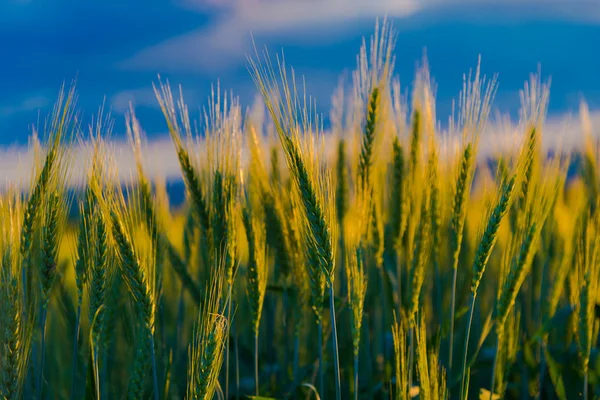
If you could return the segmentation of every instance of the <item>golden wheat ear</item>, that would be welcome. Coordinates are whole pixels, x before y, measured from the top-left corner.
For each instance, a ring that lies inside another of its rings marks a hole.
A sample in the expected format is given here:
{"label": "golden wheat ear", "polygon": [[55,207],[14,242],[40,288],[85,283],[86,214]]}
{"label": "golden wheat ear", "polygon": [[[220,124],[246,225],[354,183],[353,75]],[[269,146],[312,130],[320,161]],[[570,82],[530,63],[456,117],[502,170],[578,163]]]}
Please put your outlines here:
{"label": "golden wheat ear", "polygon": [[224,315],[223,296],[222,292],[226,278],[224,260],[213,266],[213,273],[207,287],[194,331],[194,337],[188,351],[188,371],[187,394],[188,398],[207,400],[212,399],[218,385],[218,378],[222,367],[226,344],[229,333],[229,322]]}

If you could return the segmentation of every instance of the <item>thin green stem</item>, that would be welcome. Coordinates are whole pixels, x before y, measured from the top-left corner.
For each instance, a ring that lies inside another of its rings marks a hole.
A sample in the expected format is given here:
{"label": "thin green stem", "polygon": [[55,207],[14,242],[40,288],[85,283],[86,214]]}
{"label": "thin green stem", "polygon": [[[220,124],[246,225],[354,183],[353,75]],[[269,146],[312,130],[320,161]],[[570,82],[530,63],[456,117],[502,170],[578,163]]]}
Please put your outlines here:
{"label": "thin green stem", "polygon": [[[538,319],[537,323],[540,327],[543,323],[542,295],[545,291],[544,283],[546,278],[546,273],[545,263],[541,263],[541,271],[539,274],[540,283],[539,286],[539,291],[535,295],[535,301],[536,309],[535,314]],[[542,391],[544,378],[543,374],[544,372],[544,365],[545,363],[542,348],[541,342],[536,342],[536,356],[540,361],[539,365],[538,386],[540,389],[537,394],[535,398],[540,400]]]}
{"label": "thin green stem", "polygon": [[43,397],[43,377],[45,358],[45,331],[47,315],[47,306],[42,306],[41,325],[41,355],[40,368],[38,376],[38,382],[37,386],[38,392],[38,399],[41,400]]}
{"label": "thin green stem", "polygon": [[78,303],[76,317],[74,337],[73,344],[73,355],[72,366],[73,370],[72,375],[71,400],[75,398],[76,386],[76,379],[78,364],[78,349],[79,349],[78,345],[80,325],[81,313],[81,300],[78,300]]}
{"label": "thin green stem", "polygon": [[254,363],[255,385],[255,394],[258,398],[259,394],[259,372],[258,361],[259,357],[258,350],[258,334],[257,332],[254,336],[254,344],[255,356]]}
{"label": "thin green stem", "polygon": [[97,348],[98,344],[97,344],[93,346],[94,358],[94,363],[93,367],[94,373],[95,388],[96,392],[96,398],[99,400],[101,399],[100,392],[101,385],[100,384],[98,354],[98,350]]}
{"label": "thin green stem", "polygon": [[298,381],[299,359],[299,352],[300,342],[299,333],[296,333],[294,339],[294,344],[293,365],[293,384],[294,389],[296,388]]}
{"label": "thin green stem", "polygon": [[288,336],[290,326],[289,322],[290,314],[286,311],[290,309],[289,305],[289,301],[288,286],[286,285],[283,290],[282,303],[283,301],[283,310],[284,332],[284,360],[283,362],[284,368],[282,368],[282,376],[283,382],[288,383],[289,377],[289,364],[290,342]]}
{"label": "thin green stem", "polygon": [[[229,335],[228,333],[226,341],[225,354],[226,358],[225,375],[225,399],[229,399],[229,352],[230,354],[229,347]],[[227,304],[227,320],[231,327],[231,316],[232,288],[232,284],[229,285]]]}
{"label": "thin green stem", "polygon": [[493,364],[491,382],[490,391],[490,395],[489,400],[493,400],[493,395],[495,392],[495,385],[496,373],[498,365],[497,366],[500,350],[501,352],[501,341],[502,333],[500,328],[497,332],[497,344],[496,351],[494,356],[494,360]]}
{"label": "thin green stem", "polygon": [[[433,294],[434,298],[433,302],[438,310],[443,310],[442,295],[442,291],[441,282],[442,282],[439,262],[434,262],[434,273],[435,279],[433,283],[434,288],[434,292]],[[443,317],[441,314],[438,319],[440,326],[443,324]]]}
{"label": "thin green stem", "polygon": [[381,311],[381,318],[380,322],[381,326],[380,339],[380,349],[381,356],[380,371],[385,380],[385,345],[386,335],[385,326],[386,328],[385,319],[386,315],[385,314],[386,307],[385,294],[384,273],[385,274],[384,266],[382,264],[380,267],[380,289]]}
{"label": "thin green stem", "polygon": [[157,375],[156,359],[155,355],[154,342],[154,334],[150,333],[150,338],[151,358],[152,363],[153,385],[153,396],[154,400],[159,400],[159,391]]}
{"label": "thin green stem", "polygon": [[452,376],[453,357],[454,337],[454,321],[455,317],[456,297],[457,273],[457,268],[453,268],[453,275],[451,295],[450,325],[449,337],[449,341],[448,348],[449,346],[448,361],[448,377]]}
{"label": "thin green stem", "polygon": [[413,379],[414,349],[414,330],[415,326],[414,321],[411,320],[409,330],[409,352],[408,357],[409,355],[408,370],[408,387],[409,393],[413,383]]}
{"label": "thin green stem", "polygon": [[468,348],[470,333],[474,311],[474,305],[476,298],[476,294],[471,292],[471,299],[470,303],[469,312],[468,323],[465,336],[463,358],[462,369],[461,386],[460,397],[463,398],[465,392],[464,391],[466,368],[468,352]]}
{"label": "thin green stem", "polygon": [[358,400],[359,386],[358,378],[359,376],[359,358],[357,353],[355,353],[354,356],[354,400]]}
{"label": "thin green stem", "polygon": [[[366,365],[372,366],[372,356],[371,341],[371,337],[370,330],[368,324],[363,324],[364,334],[364,342],[366,346],[366,357],[367,361]],[[370,370],[368,374],[368,378],[367,387],[372,388],[374,384],[373,379],[373,375]],[[369,400],[374,398],[373,394],[373,390],[368,390]],[[364,319],[369,321],[369,314],[365,313]]]}
{"label": "thin green stem", "polygon": [[589,368],[586,368],[584,372],[583,394],[583,400],[587,400],[588,398],[588,380],[589,374],[588,372]]}
{"label": "thin green stem", "polygon": [[322,396],[325,394],[323,392],[324,388],[324,371],[323,360],[324,362],[323,353],[323,331],[322,320],[318,324],[318,353],[319,361],[318,365],[319,369],[319,395]]}
{"label": "thin green stem", "polygon": [[238,335],[236,331],[234,336],[235,338],[234,344],[235,354],[236,381],[236,400],[239,400],[240,396],[239,397],[240,391],[240,377],[239,362]]}
{"label": "thin green stem", "polygon": [[103,361],[101,367],[102,369],[100,379],[101,385],[101,389],[102,397],[106,399],[107,395],[108,386],[106,383],[109,376],[109,372],[108,368],[109,364],[109,360],[111,356],[114,352],[115,342],[111,340],[112,341],[105,342],[106,348],[105,352],[102,352],[100,355]]}
{"label": "thin green stem", "polygon": [[178,301],[177,311],[176,324],[175,339],[173,344],[174,352],[176,356],[175,360],[175,364],[177,365],[179,358],[178,354],[180,354],[179,349],[179,344],[183,343],[184,319],[185,312],[184,291],[183,292],[184,286],[182,283],[181,290]]}
{"label": "thin green stem", "polygon": [[336,324],[335,307],[335,301],[333,284],[329,285],[330,303],[331,322],[332,330],[332,340],[334,360],[335,377],[336,397],[337,400],[341,400],[341,386],[340,379],[339,360],[338,345]]}

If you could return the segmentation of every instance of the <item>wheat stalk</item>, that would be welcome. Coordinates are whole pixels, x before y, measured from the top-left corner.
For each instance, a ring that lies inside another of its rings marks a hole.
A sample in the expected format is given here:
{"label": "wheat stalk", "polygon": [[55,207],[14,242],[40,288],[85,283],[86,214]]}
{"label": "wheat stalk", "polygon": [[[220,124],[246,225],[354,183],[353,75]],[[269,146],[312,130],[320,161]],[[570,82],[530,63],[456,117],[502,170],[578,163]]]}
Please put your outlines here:
{"label": "wheat stalk", "polygon": [[249,258],[247,270],[247,288],[252,320],[252,326],[254,334],[255,344],[255,376],[256,396],[259,396],[258,343],[260,322],[268,278],[268,260],[266,246],[264,219],[252,211],[251,199],[247,199],[243,212],[243,218],[248,244]]}

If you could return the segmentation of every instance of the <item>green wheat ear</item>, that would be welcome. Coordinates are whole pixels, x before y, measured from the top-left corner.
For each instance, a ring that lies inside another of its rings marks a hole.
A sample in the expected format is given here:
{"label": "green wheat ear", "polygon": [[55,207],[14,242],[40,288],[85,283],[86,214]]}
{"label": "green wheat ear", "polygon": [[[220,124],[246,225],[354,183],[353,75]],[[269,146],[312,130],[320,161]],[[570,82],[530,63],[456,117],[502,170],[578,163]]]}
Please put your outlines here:
{"label": "green wheat ear", "polygon": [[22,398],[25,380],[27,374],[31,350],[31,342],[32,330],[30,324],[22,320],[22,312],[19,306],[20,298],[17,279],[13,279],[5,283],[7,292],[3,300],[10,302],[14,305],[12,309],[2,310],[6,317],[5,333],[8,337],[3,340],[4,345],[2,361],[2,380],[5,398],[10,399],[17,399]]}
{"label": "green wheat ear", "polygon": [[419,163],[421,151],[421,140],[422,142],[421,133],[421,114],[420,110],[416,109],[413,113],[412,120],[412,125],[410,145],[410,159],[409,164],[412,177],[416,173]]}
{"label": "green wheat ear", "polygon": [[96,320],[93,325],[95,329],[93,336],[97,338],[104,332],[104,315],[106,311],[102,308],[106,303],[107,289],[110,275],[108,235],[106,222],[102,213],[98,212],[94,214],[93,222],[94,254],[93,261],[90,266],[89,276],[90,276],[88,288],[89,298],[89,311],[91,323],[95,317]]}
{"label": "green wheat ear", "polygon": [[496,204],[492,210],[477,249],[473,265],[473,276],[471,282],[471,289],[472,293],[476,293],[481,281],[484,272],[491,255],[491,252],[497,240],[497,235],[500,224],[506,214],[513,196],[513,192],[515,187],[516,177],[514,176],[507,182],[503,183],[500,191],[500,195]]}
{"label": "green wheat ear", "polygon": [[165,117],[170,134],[173,141],[180,165],[187,191],[190,193],[193,205],[199,219],[202,229],[202,233],[206,238],[210,238],[211,226],[210,228],[211,220],[209,214],[209,203],[204,189],[201,183],[201,177],[193,161],[191,154],[184,142],[184,134],[190,137],[191,131],[189,117],[187,109],[183,102],[183,94],[178,102],[176,108],[171,89],[168,84],[161,84],[153,87],[162,111]]}
{"label": "green wheat ear", "polygon": [[73,109],[75,101],[75,89],[73,85],[67,93],[62,88],[58,100],[54,108],[50,121],[48,137],[48,147],[42,168],[38,175],[28,200],[23,218],[20,246],[21,253],[21,257],[26,258],[28,251],[30,250],[34,226],[39,211],[48,187],[50,185],[53,178],[59,171],[58,169],[65,155],[65,150],[64,143],[70,139],[74,115]]}
{"label": "green wheat ear", "polygon": [[59,216],[61,204],[61,196],[56,192],[52,192],[48,198],[42,231],[42,261],[40,273],[41,280],[43,307],[47,307],[50,299],[50,294],[57,272],[57,254],[62,234],[59,230]]}
{"label": "green wheat ear", "polygon": [[340,139],[338,143],[338,147],[336,165],[336,181],[337,185],[336,194],[336,213],[339,225],[343,227],[343,222],[348,211],[349,203],[348,167],[346,157],[346,143],[344,139]]}
{"label": "green wheat ear", "polygon": [[[319,165],[319,147],[305,135],[312,135],[320,139],[320,127],[318,121],[313,115],[313,102],[301,104],[292,73],[292,87],[289,83],[285,63],[279,63],[280,79],[281,83],[275,78],[273,68],[267,57],[268,65],[265,67],[251,60],[251,74],[262,95],[267,108],[275,125],[295,189],[295,199],[301,206],[303,217],[302,228],[308,238],[306,251],[307,267],[316,299],[320,304],[313,305],[317,316],[320,334],[322,334],[322,324],[319,318],[322,308],[322,300],[321,295],[325,286],[329,289],[329,293],[335,375],[336,397],[341,398],[338,345],[337,338],[334,289],[335,267],[335,246],[337,242],[337,225],[335,221],[335,202],[330,177]],[[320,358],[320,388],[324,381],[321,354]]]}
{"label": "green wheat ear", "polygon": [[526,213],[522,219],[521,232],[516,232],[515,236],[521,241],[517,256],[506,269],[507,273],[500,291],[498,303],[497,324],[503,325],[522,285],[532,266],[534,256],[538,248],[538,244],[541,239],[542,229],[557,199],[559,190],[563,183],[565,174],[560,165],[556,163],[551,163],[543,172],[546,177],[546,181],[539,180],[532,182],[529,191],[531,199],[526,206]]}
{"label": "green wheat ear", "polygon": [[394,245],[397,245],[403,232],[403,222],[406,217],[402,210],[405,199],[405,168],[404,151],[398,137],[396,136],[393,141],[392,154],[392,175],[393,173],[390,201],[389,222],[391,226],[391,239]]}
{"label": "green wheat ear", "polygon": [[[0,397],[8,399],[21,399],[24,395],[25,383],[28,375],[34,324],[38,320],[31,316],[32,309],[26,306],[21,292],[25,289],[19,275],[21,271],[20,236],[19,230],[15,229],[23,218],[22,198],[15,188],[9,188],[0,194],[0,358]],[[29,318],[24,312],[28,310]]]}
{"label": "green wheat ear", "polygon": [[31,350],[32,324],[23,320],[22,303],[20,292],[20,282],[12,265],[12,251],[5,248],[0,275],[0,320],[3,328],[0,334],[2,346],[0,350],[0,395],[7,399],[22,399],[25,378],[27,374]]}
{"label": "green wheat ear", "polygon": [[360,348],[360,334],[362,325],[364,305],[367,287],[367,276],[364,267],[364,255],[360,245],[354,246],[350,245],[347,254],[346,267],[348,279],[348,300],[352,314],[352,330],[353,349],[355,357],[358,357],[358,353]]}
{"label": "green wheat ear", "polygon": [[463,238],[464,225],[466,221],[467,208],[470,189],[473,178],[474,164],[473,146],[469,143],[465,148],[461,157],[459,172],[453,198],[451,224],[452,229],[451,240],[453,252],[453,268],[458,268],[458,263],[460,250]]}
{"label": "green wheat ear", "polygon": [[255,336],[258,334],[263,305],[268,278],[268,262],[265,238],[266,234],[264,220],[256,211],[252,212],[253,208],[249,203],[251,201],[247,199],[247,203],[243,210],[243,222],[245,227],[248,244],[249,257],[247,271],[247,288],[252,318],[252,324]]}
{"label": "green wheat ear", "polygon": [[498,239],[498,230],[509,208],[512,201],[517,175],[515,173],[508,182],[502,182],[501,187],[490,213],[484,230],[476,252],[472,268],[471,293],[467,326],[463,349],[462,375],[461,382],[461,393],[468,392],[468,382],[465,388],[465,383],[469,380],[467,363],[469,339],[475,303],[482,277],[485,271],[493,249]]}
{"label": "green wheat ear", "polygon": [[[310,105],[306,104],[301,108],[294,80],[290,88],[285,65],[280,64],[280,70],[281,86],[274,76],[274,71],[267,58],[268,66],[263,66],[251,60],[251,73],[255,82],[262,94],[267,108],[273,120],[285,154],[286,161],[291,173],[306,220],[306,233],[311,236],[307,253],[313,264],[321,272],[313,274],[315,278],[322,273],[328,286],[333,283],[334,273],[334,244],[335,224],[331,224],[332,215],[331,211],[336,209],[327,200],[327,194],[331,191],[328,177],[323,175],[317,168],[316,149],[309,143],[303,143],[301,136],[302,132],[313,132],[317,129],[313,124]],[[303,129],[300,133],[298,125]]]}
{"label": "green wheat ear", "polygon": [[30,267],[34,235],[39,224],[40,213],[48,191],[55,185],[63,185],[67,178],[68,167],[67,162],[66,148],[65,144],[71,139],[72,134],[77,128],[74,122],[75,85],[67,92],[62,87],[58,100],[50,117],[48,125],[48,148],[40,171],[32,182],[22,219],[19,247],[20,251],[21,265],[22,294],[25,308],[23,312],[27,315],[27,310],[32,303],[31,298],[34,293],[30,285],[33,275]]}
{"label": "green wheat ear", "polygon": [[415,316],[419,307],[419,300],[426,273],[426,268],[430,257],[431,241],[429,233],[431,223],[429,203],[427,200],[428,190],[426,189],[425,199],[422,201],[419,222],[419,227],[416,235],[411,266],[411,274],[412,278],[410,303],[408,308],[408,312],[411,318]]}
{"label": "green wheat ear", "polygon": [[225,176],[217,170],[214,174],[213,186],[212,190],[213,196],[211,204],[213,242],[215,245],[215,259],[220,259],[224,258],[226,263],[226,273],[227,283],[232,286],[234,281],[237,270],[237,245],[236,241],[237,213],[236,203],[237,197],[237,185],[233,176]]}
{"label": "green wheat ear", "polygon": [[359,160],[359,164],[358,175],[359,181],[364,188],[371,184],[371,169],[373,161],[373,148],[376,136],[376,130],[378,119],[379,108],[381,103],[379,88],[376,87],[372,89],[369,99],[366,122],[364,131]]}

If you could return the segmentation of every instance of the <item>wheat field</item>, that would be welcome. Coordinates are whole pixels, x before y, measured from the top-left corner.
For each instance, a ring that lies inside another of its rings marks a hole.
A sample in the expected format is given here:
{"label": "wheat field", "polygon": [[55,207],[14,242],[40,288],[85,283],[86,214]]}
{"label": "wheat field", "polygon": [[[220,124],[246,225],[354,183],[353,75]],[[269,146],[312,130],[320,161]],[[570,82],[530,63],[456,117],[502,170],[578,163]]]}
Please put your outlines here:
{"label": "wheat field", "polygon": [[[33,140],[34,163],[28,187],[6,186],[0,190],[0,397],[6,399],[214,399],[530,399],[600,399],[600,233],[598,143],[585,106],[580,111],[585,136],[579,149],[544,148],[544,128],[550,87],[540,75],[532,75],[521,93],[521,110],[510,144],[490,153],[481,150],[488,130],[497,81],[481,74],[479,66],[466,75],[449,122],[442,124],[436,115],[435,86],[424,61],[410,86],[401,87],[394,73],[394,30],[383,22],[360,50],[350,92],[335,94],[327,132],[315,102],[303,89],[304,83],[283,60],[258,49],[248,59],[248,70],[262,98],[255,108],[244,110],[235,96],[215,91],[201,115],[190,115],[182,93],[160,80],[153,85],[179,162],[186,193],[185,205],[171,208],[166,181],[147,174],[143,125],[132,108],[125,123],[136,168],[123,182],[110,141],[111,115],[101,110],[89,127],[81,127],[74,87],[63,89],[46,123],[42,142]],[[75,147],[86,150],[84,179],[71,184],[80,164],[75,162]]]}

